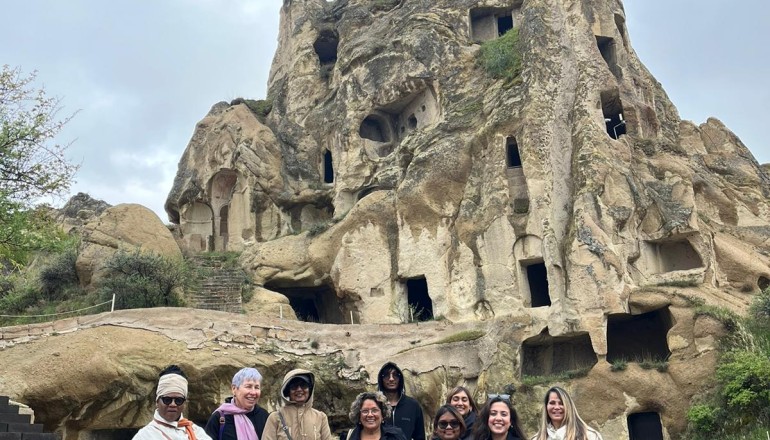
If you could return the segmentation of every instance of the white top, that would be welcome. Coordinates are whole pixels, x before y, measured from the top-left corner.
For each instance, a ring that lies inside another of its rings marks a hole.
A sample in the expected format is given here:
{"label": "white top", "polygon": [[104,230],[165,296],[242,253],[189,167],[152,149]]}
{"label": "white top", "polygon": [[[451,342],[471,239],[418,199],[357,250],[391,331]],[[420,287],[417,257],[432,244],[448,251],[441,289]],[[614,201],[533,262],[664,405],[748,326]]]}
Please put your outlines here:
{"label": "white top", "polygon": [[[564,440],[566,433],[566,426],[563,426],[558,429],[555,428],[549,423],[547,427],[547,440]],[[596,431],[589,427],[587,430],[587,440],[603,440],[599,432]],[[537,437],[536,435],[533,439]]]}
{"label": "white top", "polygon": [[[156,410],[152,421],[138,431],[132,440],[189,440],[187,430],[183,427],[178,426],[176,421],[169,422],[161,418],[157,410]],[[212,440],[201,427],[193,424],[192,427],[197,440]]]}

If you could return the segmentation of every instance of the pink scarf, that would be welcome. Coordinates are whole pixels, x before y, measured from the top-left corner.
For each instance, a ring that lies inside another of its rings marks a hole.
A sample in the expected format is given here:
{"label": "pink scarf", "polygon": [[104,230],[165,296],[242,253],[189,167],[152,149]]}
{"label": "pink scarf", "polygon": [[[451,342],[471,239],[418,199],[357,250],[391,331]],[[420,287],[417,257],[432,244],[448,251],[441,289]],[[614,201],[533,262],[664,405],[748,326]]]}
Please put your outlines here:
{"label": "pink scarf", "polygon": [[231,403],[223,403],[215,412],[219,412],[221,417],[228,415],[233,415],[236,429],[236,433],[238,440],[259,440],[252,422],[245,414],[250,412]]}

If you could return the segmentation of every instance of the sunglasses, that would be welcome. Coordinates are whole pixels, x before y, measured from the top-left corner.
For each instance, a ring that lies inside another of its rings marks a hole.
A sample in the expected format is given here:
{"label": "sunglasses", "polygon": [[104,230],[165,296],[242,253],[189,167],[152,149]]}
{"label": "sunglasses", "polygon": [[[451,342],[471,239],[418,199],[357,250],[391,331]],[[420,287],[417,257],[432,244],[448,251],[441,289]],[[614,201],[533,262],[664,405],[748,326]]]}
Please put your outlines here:
{"label": "sunglasses", "polygon": [[170,405],[172,401],[177,405],[175,406],[180,406],[185,403],[186,399],[185,397],[175,397],[161,396],[160,399],[164,405]]}
{"label": "sunglasses", "polygon": [[456,420],[447,421],[443,420],[438,422],[438,425],[439,429],[444,429],[444,430],[448,428],[454,429],[458,429],[460,426],[460,422]]}
{"label": "sunglasses", "polygon": [[491,400],[497,398],[510,403],[510,394],[488,394],[488,400]]}
{"label": "sunglasses", "polygon": [[384,379],[392,376],[392,377],[400,379],[403,376],[397,372],[396,372],[390,371],[392,372],[383,373],[379,376]]}

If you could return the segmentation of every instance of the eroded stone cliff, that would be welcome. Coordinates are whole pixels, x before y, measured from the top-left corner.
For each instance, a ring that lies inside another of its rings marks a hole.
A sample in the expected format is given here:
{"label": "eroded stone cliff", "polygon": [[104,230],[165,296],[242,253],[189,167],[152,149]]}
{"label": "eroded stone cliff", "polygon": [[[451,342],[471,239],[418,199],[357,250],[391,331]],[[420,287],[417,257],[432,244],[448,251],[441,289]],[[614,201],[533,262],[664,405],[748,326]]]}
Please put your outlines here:
{"label": "eroded stone cliff", "polygon": [[[702,302],[742,312],[758,290],[770,286],[768,177],[741,141],[715,118],[698,126],[679,118],[677,110],[631,48],[622,3],[617,0],[523,1],[433,0],[284,0],[278,48],[272,67],[267,103],[217,103],[199,124],[182,158],[166,207],[172,221],[179,223],[178,240],[187,251],[242,250],[241,262],[260,289],[257,320],[276,319],[287,298],[294,315],[322,323],[300,325],[299,339],[277,331],[272,345],[252,334],[253,355],[226,360],[228,375],[238,364],[273,369],[294,341],[303,348],[291,362],[316,362],[323,353],[313,348],[308,333],[330,334],[328,349],[343,351],[348,367],[372,374],[384,360],[395,359],[410,372],[411,391],[431,415],[447,388],[468,384],[479,394],[522,388],[523,377],[583,371],[586,376],[569,381],[585,419],[602,428],[606,438],[627,438],[627,415],[645,413],[659,414],[665,435],[674,437],[684,431],[688,401],[711,385],[721,327],[717,321],[697,314],[693,306]],[[511,27],[517,33],[522,72],[514,79],[496,79],[478,64],[481,42],[494,40]],[[486,337],[409,356],[386,348],[396,341],[421,339],[426,328],[442,327],[483,330]],[[530,427],[543,388],[516,396]],[[199,351],[187,363],[195,377],[204,378],[209,354]],[[639,368],[643,359],[668,363],[666,372]],[[339,401],[321,408],[337,416],[346,412]],[[158,370],[181,352],[147,363]],[[626,371],[612,371],[612,362],[631,361]],[[401,324],[430,318],[444,319],[438,323]],[[54,425],[71,417],[59,414],[47,419]],[[219,386],[226,385],[226,373],[217,373]],[[122,426],[137,426],[133,414]],[[20,399],[34,400],[19,387]]]}

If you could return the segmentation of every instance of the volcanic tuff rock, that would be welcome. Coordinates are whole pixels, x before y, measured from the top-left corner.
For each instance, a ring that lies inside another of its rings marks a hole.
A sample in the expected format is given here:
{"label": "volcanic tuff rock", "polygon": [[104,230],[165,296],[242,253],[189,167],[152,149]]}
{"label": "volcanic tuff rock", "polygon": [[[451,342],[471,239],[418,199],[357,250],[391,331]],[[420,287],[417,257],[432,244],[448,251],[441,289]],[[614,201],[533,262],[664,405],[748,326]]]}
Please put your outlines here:
{"label": "volcanic tuff rock", "polygon": [[[253,358],[234,357],[227,372],[251,363],[269,369],[294,342],[302,346],[293,362],[313,362],[327,350],[344,350],[347,364],[370,372],[385,359],[395,359],[412,374],[410,391],[432,415],[444,390],[463,383],[482,393],[521,388],[525,376],[588,371],[569,384],[586,419],[601,427],[607,439],[627,436],[626,415],[641,412],[659,413],[667,436],[683,433],[689,400],[711,386],[721,324],[694,311],[693,305],[704,302],[742,312],[758,290],[770,286],[768,176],[737,137],[715,118],[698,126],[680,119],[673,104],[632,50],[620,0],[431,0],[284,0],[278,49],[272,66],[267,102],[217,103],[199,124],[184,154],[165,208],[178,227],[178,240],[187,251],[242,250],[241,262],[262,289],[257,297],[260,322],[289,303],[300,318],[312,313],[323,323],[363,323],[350,327],[299,323],[298,337],[277,332],[274,350],[260,342]],[[510,26],[518,32],[522,71],[514,80],[496,79],[478,63],[482,41],[495,39]],[[422,331],[443,326],[488,332],[482,339],[413,356],[382,348],[406,340],[423,340]],[[149,363],[141,351],[143,410],[147,411],[151,372],[183,353],[170,351]],[[531,428],[540,388],[517,399]],[[335,334],[320,351],[307,342],[311,334]],[[667,361],[667,371],[643,370],[639,360]],[[194,374],[204,374],[209,354],[188,363]],[[446,321],[406,325],[417,312]],[[221,316],[197,333],[243,318]],[[51,414],[47,422],[58,427],[73,415]],[[631,361],[626,371],[611,371],[611,362]],[[125,408],[127,399],[116,391],[114,407]],[[343,411],[337,402],[321,408],[336,415]],[[338,368],[317,366],[333,376]],[[76,429],[85,430],[94,423],[85,421]],[[363,354],[364,347],[375,349],[376,355]]]}
{"label": "volcanic tuff rock", "polygon": [[[631,48],[622,2],[616,0],[436,1],[286,0],[282,8],[278,50],[272,65],[267,102],[256,105],[218,103],[200,123],[182,158],[166,207],[172,221],[178,222],[182,245],[192,250],[241,250],[241,261],[259,285],[286,295],[298,309],[310,299],[321,322],[401,323],[411,321],[415,312],[459,322],[498,320],[524,323],[508,353],[516,362],[510,380],[517,384],[524,375],[556,373],[593,366],[588,380],[600,384],[583,398],[608,403],[589,417],[609,426],[631,412],[659,411],[669,433],[681,432],[688,399],[708,386],[717,337],[712,326],[696,325],[687,308],[702,301],[742,312],[757,291],[770,285],[768,176],[737,137],[715,118],[698,126],[682,120],[658,82],[645,68]],[[482,42],[495,39],[510,27],[517,32],[522,71],[515,79],[496,79],[480,65]],[[629,373],[605,376],[606,363],[649,356],[670,361],[669,373],[638,374],[638,394],[626,389]],[[479,377],[465,379],[486,389]],[[685,367],[696,358],[700,369]]]}
{"label": "volcanic tuff rock", "polygon": [[81,232],[82,241],[76,262],[76,267],[78,278],[82,286],[95,285],[106,275],[104,265],[114,253],[121,249],[129,252],[135,249],[177,259],[182,259],[181,251],[170,232],[153,211],[141,205],[135,204],[121,204],[107,209],[98,217],[87,223],[83,228]]}

